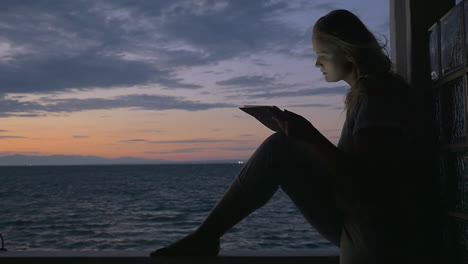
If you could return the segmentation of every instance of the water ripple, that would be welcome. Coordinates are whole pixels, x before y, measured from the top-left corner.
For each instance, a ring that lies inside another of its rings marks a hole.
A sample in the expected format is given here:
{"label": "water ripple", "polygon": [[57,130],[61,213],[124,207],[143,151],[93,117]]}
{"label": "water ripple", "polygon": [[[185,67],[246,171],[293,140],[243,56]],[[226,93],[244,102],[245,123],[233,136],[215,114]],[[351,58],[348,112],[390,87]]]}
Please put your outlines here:
{"label": "water ripple", "polygon": [[[193,231],[206,217],[241,168],[238,164],[221,164],[217,165],[162,165],[126,166],[0,167],[0,216],[0,232],[5,238],[7,248],[12,251],[28,250],[151,250],[169,244]],[[222,238],[222,249],[236,250],[275,249],[280,250],[322,248],[335,248],[310,227],[284,193],[280,190],[267,205],[245,219]]]}

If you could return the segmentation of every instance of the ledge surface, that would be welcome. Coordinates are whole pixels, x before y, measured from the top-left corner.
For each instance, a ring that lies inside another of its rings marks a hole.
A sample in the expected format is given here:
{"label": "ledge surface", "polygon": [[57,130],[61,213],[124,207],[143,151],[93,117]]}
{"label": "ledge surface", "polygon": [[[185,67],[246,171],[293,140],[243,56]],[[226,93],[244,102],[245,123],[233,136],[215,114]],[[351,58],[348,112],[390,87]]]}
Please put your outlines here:
{"label": "ledge surface", "polygon": [[251,264],[260,263],[282,263],[335,264],[339,264],[339,252],[332,250],[300,250],[296,251],[221,251],[219,256],[215,257],[149,257],[149,251],[49,251],[12,251],[0,252],[0,263],[32,263],[36,264],[47,263],[112,263],[119,264],[130,263],[134,264],[145,263],[204,263],[208,264],[227,263],[247,263]]}

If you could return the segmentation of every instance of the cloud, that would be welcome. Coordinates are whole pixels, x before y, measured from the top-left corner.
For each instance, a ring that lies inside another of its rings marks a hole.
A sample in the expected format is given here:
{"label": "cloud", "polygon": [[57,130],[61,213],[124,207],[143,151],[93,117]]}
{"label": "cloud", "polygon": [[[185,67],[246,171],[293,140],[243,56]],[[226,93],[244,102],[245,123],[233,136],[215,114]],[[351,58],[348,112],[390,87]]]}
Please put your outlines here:
{"label": "cloud", "polygon": [[303,89],[295,91],[270,91],[262,93],[253,94],[249,95],[249,98],[261,98],[263,99],[267,98],[288,97],[292,97],[313,96],[336,95],[344,95],[349,87],[343,86],[338,87],[327,87],[317,88]]}
{"label": "cloud", "polygon": [[[169,39],[183,43],[199,51],[207,61],[214,62],[245,55],[279,51],[291,46],[295,39],[300,39],[301,32],[278,19],[286,10],[289,2],[283,1],[264,1],[240,1],[196,1],[177,1],[172,8],[167,10],[167,15],[169,19],[161,21],[161,32]],[[223,2],[223,8],[212,8],[218,2]]]}
{"label": "cloud", "polygon": [[0,78],[1,85],[0,93],[27,93],[64,91],[70,89],[107,88],[147,84],[157,84],[170,89],[196,89],[202,86],[188,82],[178,77],[179,69],[200,65],[214,65],[222,61],[257,54],[276,53],[280,52],[287,53],[300,43],[305,33],[280,19],[287,14],[290,3],[286,1],[215,1],[211,0],[199,1],[180,0],[176,1],[39,1],[26,0],[22,1],[2,1],[0,15]]}
{"label": "cloud", "polygon": [[41,104],[37,102],[23,102],[13,99],[8,99],[0,97],[0,117],[17,116],[27,116],[32,117],[43,116],[49,113],[56,113],[73,112],[91,110],[100,110],[120,108],[132,108],[142,110],[162,111],[163,110],[174,110],[197,111],[218,108],[233,107],[237,107],[236,105],[221,103],[207,103],[185,100],[179,97],[156,95],[149,95],[141,94],[139,95],[131,95],[121,96],[110,99],[98,98],[78,99],[74,98],[64,99],[51,99],[43,98]]}
{"label": "cloud", "polygon": [[255,147],[234,147],[230,148],[221,148],[221,150],[232,151],[249,151],[254,150],[257,148]]}
{"label": "cloud", "polygon": [[7,132],[9,131],[7,130],[0,130],[0,133]]}
{"label": "cloud", "polygon": [[[275,97],[275,94],[285,90],[289,91],[292,90],[296,90],[303,87],[307,84],[295,83],[281,83],[281,75],[276,75],[272,77],[263,75],[246,75],[242,76],[238,76],[224,80],[216,82],[216,84],[226,88],[226,93],[230,94],[223,97],[229,100],[233,100],[237,99],[241,96],[249,98],[255,98],[260,97],[263,95],[267,95],[268,98]],[[281,94],[277,95],[281,97]]]}
{"label": "cloud", "polygon": [[338,4],[334,3],[326,2],[327,3],[322,3],[315,1],[302,0],[297,7],[299,8],[295,10],[305,10],[309,9],[317,11],[317,10],[324,11],[328,11],[328,12],[333,10],[338,9]]}
{"label": "cloud", "polygon": [[235,151],[233,152],[240,151],[248,151],[255,150],[255,148],[253,147],[233,147],[231,148],[190,148],[178,149],[167,151],[157,151],[143,152],[146,154],[170,154],[187,153],[191,153],[207,151],[213,150],[214,151],[221,151],[219,150],[226,151]]}
{"label": "cloud", "polygon": [[16,62],[14,66],[4,63],[0,65],[0,81],[2,85],[0,89],[0,93],[23,93],[46,92],[58,91],[68,89],[79,88],[127,86],[138,84],[144,84],[159,81],[167,85],[174,85],[178,82],[169,78],[167,72],[157,70],[144,63],[132,61],[124,61],[114,57],[95,55],[82,55],[71,58],[54,58],[28,59],[24,58]]}
{"label": "cloud", "polygon": [[89,138],[89,136],[73,136],[73,138],[78,139],[82,139]]}
{"label": "cloud", "polygon": [[159,133],[163,133],[164,131],[165,130],[153,129],[139,129],[134,132],[141,133],[148,133],[152,134]]}
{"label": "cloud", "polygon": [[296,104],[292,105],[288,105],[284,107],[304,107],[321,108],[325,108],[333,106],[334,106],[336,105],[324,104]]}
{"label": "cloud", "polygon": [[344,109],[344,105],[340,105],[342,106],[337,106],[330,108],[333,110],[339,110],[343,111]]}
{"label": "cloud", "polygon": [[113,88],[119,86],[123,86],[142,85],[151,83],[155,83],[167,88],[174,88],[195,89],[203,87],[199,85],[184,83],[182,79],[176,77],[174,73],[168,70],[161,70],[156,67],[143,62],[135,61],[127,61],[117,57],[94,54],[83,54],[69,58],[51,58],[53,57],[35,59],[29,58],[22,58],[17,60],[14,65],[7,63],[0,63],[0,81],[2,85],[0,89],[0,93],[23,93],[50,92],[71,89],[83,89],[96,87],[105,88]]}
{"label": "cloud", "polygon": [[0,136],[0,139],[14,139],[25,138],[27,137],[17,136]]}
{"label": "cloud", "polygon": [[255,86],[265,86],[273,84],[276,82],[276,78],[258,75],[250,75],[246,76],[240,76],[221,81],[216,82],[216,84],[224,86],[234,86],[238,87]]}
{"label": "cloud", "polygon": [[0,152],[0,157],[16,155],[31,155],[36,156],[49,154],[45,152],[25,152],[17,151],[19,152],[14,151],[10,151],[8,152]]}
{"label": "cloud", "polygon": [[264,60],[260,59],[253,59],[252,61],[255,65],[260,66],[272,66],[272,64],[266,63]]}
{"label": "cloud", "polygon": [[130,143],[143,142],[147,142],[147,140],[143,139],[131,139],[129,140],[122,140],[119,142],[126,143]]}
{"label": "cloud", "polygon": [[239,142],[238,140],[234,140],[218,139],[191,139],[187,140],[182,140],[164,141],[151,141],[148,143],[157,144],[164,144],[183,143],[218,143],[235,142]]}
{"label": "cloud", "polygon": [[210,148],[186,148],[184,149],[178,149],[167,151],[159,151],[143,152],[146,154],[171,154],[186,153],[190,153],[199,152],[207,150],[210,150]]}
{"label": "cloud", "polygon": [[21,102],[16,99],[8,99],[0,94],[0,117],[17,116],[43,116],[39,113],[24,113],[29,112],[44,111],[44,107],[36,102]]}
{"label": "cloud", "polygon": [[[137,143],[142,142],[154,144],[195,144],[202,143],[206,144],[217,143],[241,143],[246,141],[223,139],[207,139],[202,138],[198,139],[177,140],[159,141],[151,141],[143,139],[138,139],[122,140],[119,142],[126,143]],[[197,152],[201,151],[210,150],[221,150],[236,151],[251,150],[251,147],[235,147],[231,148],[227,147],[218,148],[208,147],[202,148],[186,148],[173,150],[169,151],[155,152],[144,152],[150,154],[159,154],[180,153]],[[250,135],[245,135],[248,136]]]}
{"label": "cloud", "polygon": [[[349,88],[348,86],[328,87],[311,88],[297,89],[306,86],[305,84],[286,84],[276,83],[269,86],[261,87],[250,86],[231,89],[228,91],[233,94],[224,96],[227,100],[237,99],[240,97],[248,98],[255,104],[255,99],[264,99],[281,98],[294,97],[317,96],[325,96],[340,95],[344,96]],[[332,105],[322,104],[302,104],[298,105],[291,105],[291,107],[333,107]]]}

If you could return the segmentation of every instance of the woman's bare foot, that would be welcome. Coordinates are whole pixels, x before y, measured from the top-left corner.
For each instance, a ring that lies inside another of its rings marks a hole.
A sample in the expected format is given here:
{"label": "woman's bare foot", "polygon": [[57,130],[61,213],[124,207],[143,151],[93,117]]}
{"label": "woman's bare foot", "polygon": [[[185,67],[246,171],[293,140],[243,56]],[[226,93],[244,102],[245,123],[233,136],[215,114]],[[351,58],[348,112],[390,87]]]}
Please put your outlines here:
{"label": "woman's bare foot", "polygon": [[158,249],[151,253],[150,255],[154,257],[155,256],[217,256],[220,250],[220,242],[219,238],[213,239],[207,238],[199,235],[195,233],[193,233],[166,247]]}

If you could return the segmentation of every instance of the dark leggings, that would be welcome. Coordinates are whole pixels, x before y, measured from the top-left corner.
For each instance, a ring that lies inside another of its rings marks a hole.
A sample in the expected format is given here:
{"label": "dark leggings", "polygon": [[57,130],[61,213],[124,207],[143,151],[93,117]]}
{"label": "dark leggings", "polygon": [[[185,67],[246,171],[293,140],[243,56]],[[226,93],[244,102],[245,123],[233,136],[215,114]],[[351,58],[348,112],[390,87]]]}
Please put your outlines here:
{"label": "dark leggings", "polygon": [[[282,133],[275,133],[266,139],[251,157],[234,181],[233,185],[238,185],[246,198],[246,205],[250,206],[252,210],[259,208],[268,202],[279,187],[283,189],[307,220],[321,235],[340,248],[340,263],[344,264],[365,263],[438,263],[437,254],[438,249],[429,250],[428,228],[421,228],[422,224],[431,219],[419,220],[425,211],[415,213],[418,207],[413,207],[409,210],[404,206],[393,205],[401,194],[403,190],[391,189],[389,193],[384,192],[386,177],[380,173],[375,174],[376,179],[383,184],[380,193],[384,193],[383,197],[390,197],[390,203],[381,203],[377,195],[366,203],[370,205],[375,204],[379,206],[362,207],[356,211],[354,207],[344,210],[337,207],[334,195],[336,191],[330,172],[306,143],[288,137]],[[410,173],[407,177],[412,177],[415,173]],[[411,201],[405,199],[403,204]],[[388,176],[395,177],[396,173]]]}
{"label": "dark leggings", "polygon": [[311,225],[324,237],[339,247],[343,222],[343,214],[334,204],[332,194],[332,181],[328,171],[320,162],[308,146],[302,142],[298,141],[286,136],[282,133],[275,133],[265,140],[247,162],[232,184],[238,184],[248,199],[249,206],[259,208],[268,202],[279,187],[283,189]]}

